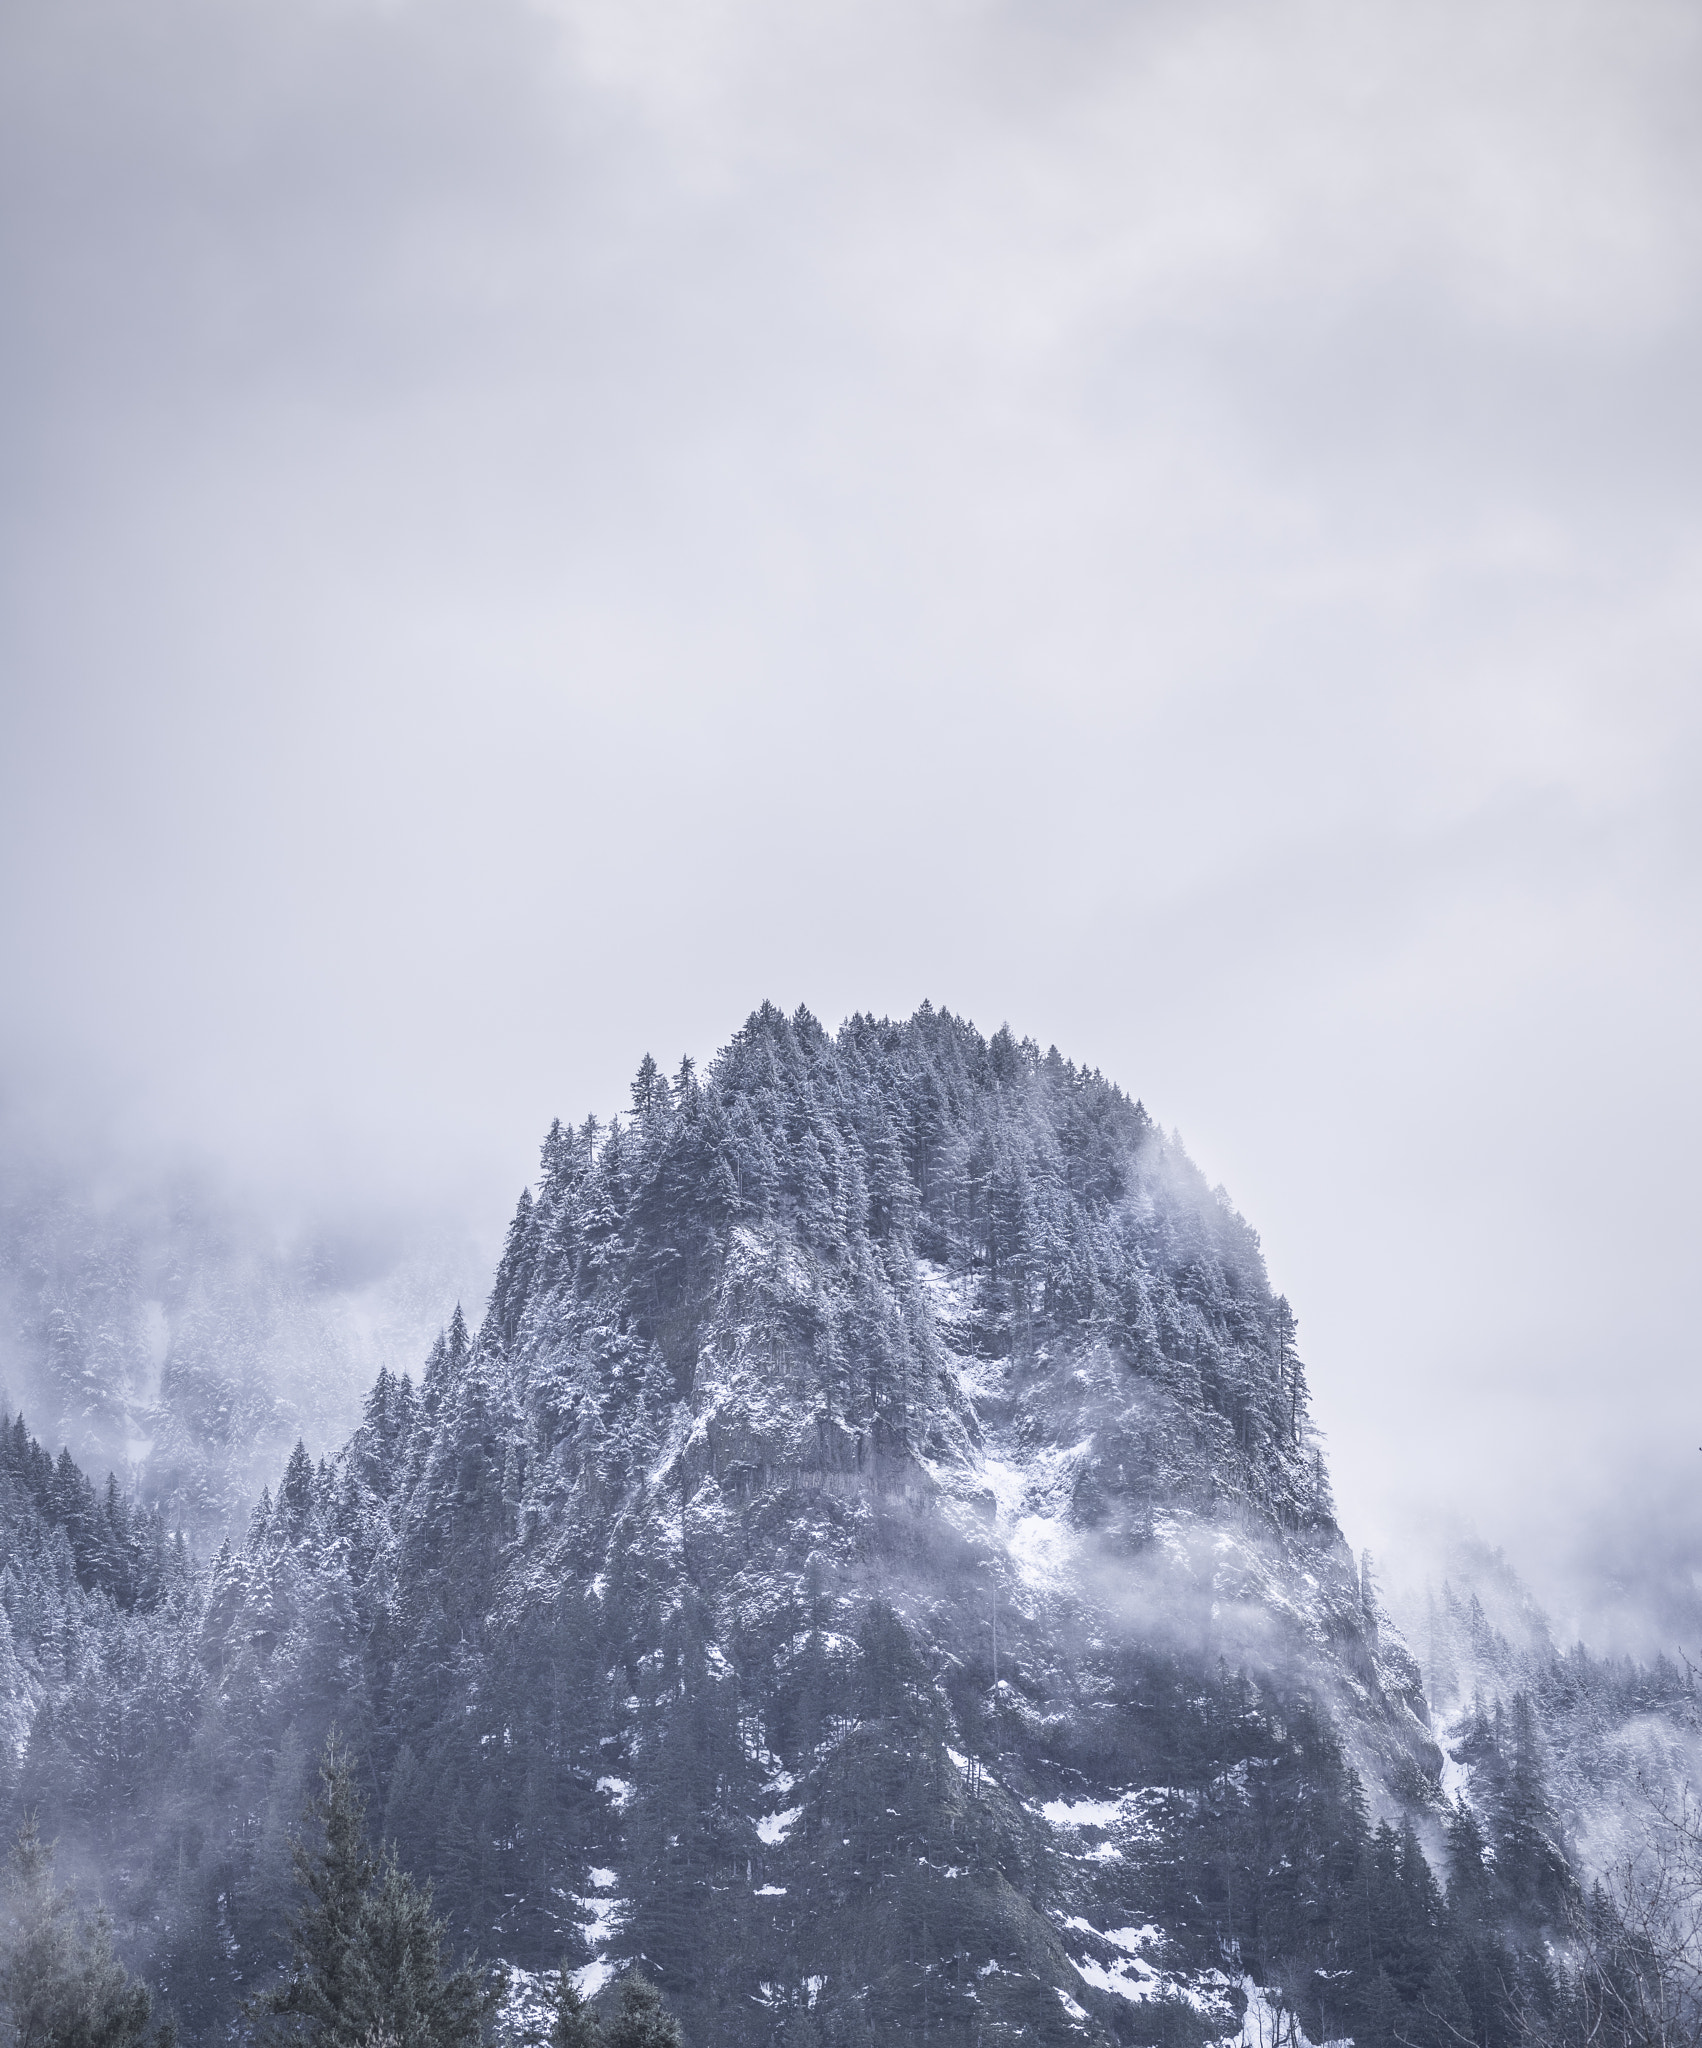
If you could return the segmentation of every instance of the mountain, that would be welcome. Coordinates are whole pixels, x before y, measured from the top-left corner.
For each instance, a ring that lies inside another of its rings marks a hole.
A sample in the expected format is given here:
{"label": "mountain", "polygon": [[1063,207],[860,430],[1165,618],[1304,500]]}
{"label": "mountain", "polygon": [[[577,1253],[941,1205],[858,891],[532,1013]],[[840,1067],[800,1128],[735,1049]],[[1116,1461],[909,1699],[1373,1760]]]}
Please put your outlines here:
{"label": "mountain", "polygon": [[334,1721],[360,1761],[371,1819],[435,1893],[461,1943],[515,1967],[517,2026],[541,1971],[564,1961],[591,1993],[640,1960],[701,2048],[752,2042],[1198,2042],[1228,2038],[1498,2044],[1565,2003],[1558,1953],[1582,1892],[1558,1699],[1589,1699],[1599,1762],[1628,1786],[1635,1748],[1687,1740],[1688,1675],[1564,1659],[1530,1626],[1517,1646],[1450,1585],[1417,1663],[1337,1526],[1288,1304],[1271,1291],[1255,1233],[1136,1102],[1096,1072],[926,1006],[908,1021],[856,1017],[831,1036],[809,1014],[760,1009],[703,1073],[642,1063],[625,1119],[551,1127],[476,1332],[456,1315],[413,1380],[382,1370],[345,1448],[317,1465],[299,1445],[247,1529],[206,1564],[112,1577],[90,1499],[14,1423],[0,1474],[11,1661],[0,1672],[15,1730],[6,1802],[41,1809],[104,1880],[133,1953],[202,2039],[276,1966],[293,1826],[312,1760]]}
{"label": "mountain", "polygon": [[306,1221],[281,1227],[206,1174],[182,1172],[149,1183],[113,1171],[51,1172],[24,1157],[11,1161],[0,1195],[0,1383],[46,1438],[98,1473],[114,1471],[204,1543],[245,1527],[256,1495],[304,1432],[326,1446],[342,1442],[359,1418],[361,1395],[379,1367],[415,1362],[461,1291],[487,1286],[491,1266],[453,1231],[422,1232],[404,1244],[396,1234]]}

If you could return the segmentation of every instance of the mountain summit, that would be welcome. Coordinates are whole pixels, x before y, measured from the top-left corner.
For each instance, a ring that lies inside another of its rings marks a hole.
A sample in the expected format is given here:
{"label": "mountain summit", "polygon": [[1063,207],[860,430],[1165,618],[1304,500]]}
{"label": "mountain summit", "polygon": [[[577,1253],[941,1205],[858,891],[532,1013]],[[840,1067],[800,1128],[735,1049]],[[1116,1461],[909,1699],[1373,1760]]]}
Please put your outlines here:
{"label": "mountain summit", "polygon": [[312,1758],[334,1721],[402,1865],[432,1882],[455,1940],[517,1971],[511,2023],[524,2031],[529,1975],[565,1962],[589,1997],[634,1963],[659,1986],[696,2048],[752,2043],[1294,2040],[1511,2042],[1514,2004],[1547,1995],[1545,1944],[1576,1893],[1531,1708],[1476,1701],[1448,1798],[1421,1676],[1337,1528],[1288,1303],[1272,1293],[1255,1233],[1140,1106],[1097,1072],[925,1005],[907,1021],[854,1017],[837,1032],[765,1005],[702,1072],[643,1061],[622,1118],[551,1127],[476,1331],[457,1312],[414,1383],[383,1371],[349,1444],[317,1467],[299,1446],[276,1491],[191,1588],[182,1567],[122,1612],[51,1527],[55,1484],[16,1424],[15,1462],[35,1491],[25,1533],[63,1593],[19,1591],[0,1674],[36,1711],[8,1796],[81,1821],[89,1852],[133,1874],[127,1912],[192,2024],[216,2029],[277,1956],[291,1828]]}
{"label": "mountain summit", "polygon": [[[509,1950],[548,1955],[561,1889],[581,1899],[592,1962],[641,1956],[703,2041],[746,2040],[766,2022],[1062,2035],[1084,2024],[1083,1977],[1106,2009],[1189,1996],[1176,1970],[1257,1936],[1256,1907],[1212,1854],[1191,1870],[1188,1772],[1246,1763],[1211,1751],[1238,1722],[1295,1769],[1283,1793],[1299,1819],[1318,1791],[1301,1760],[1326,1727],[1345,1738],[1330,1767],[1350,1832],[1349,1761],[1376,1787],[1410,1792],[1440,1771],[1412,1661],[1381,1637],[1359,1573],[1335,1525],[1288,1305],[1271,1292],[1255,1234],[1136,1103],[1094,1071],[926,1007],[903,1024],[857,1017],[832,1037],[808,1014],[759,1010],[703,1076],[642,1065],[626,1120],[550,1130],[537,1191],[521,1196],[482,1330],[445,1336],[405,1422],[382,1387],[338,1483],[355,1491],[353,1582],[397,1587],[393,1666],[374,1672],[373,1716],[387,1751],[390,1831],[464,1903],[503,1897]],[[507,1855],[450,1873],[456,1802]],[[1164,1842],[1170,1896],[1160,1904],[1141,1844]]]}

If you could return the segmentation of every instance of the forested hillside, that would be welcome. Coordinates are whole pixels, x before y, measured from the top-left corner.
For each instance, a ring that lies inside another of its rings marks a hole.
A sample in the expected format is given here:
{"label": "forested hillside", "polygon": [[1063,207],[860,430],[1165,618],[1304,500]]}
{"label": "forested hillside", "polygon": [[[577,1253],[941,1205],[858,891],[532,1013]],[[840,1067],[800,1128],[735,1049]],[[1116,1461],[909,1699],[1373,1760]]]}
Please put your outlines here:
{"label": "forested hillside", "polygon": [[476,1330],[457,1311],[418,1379],[381,1372],[348,1445],[318,1464],[299,1446],[237,1540],[197,1565],[161,1524],[7,1429],[1,1475],[5,1806],[38,1811],[113,1904],[128,1951],[197,2040],[219,2034],[280,1965],[293,1828],[327,1733],[340,1729],[373,1822],[435,1895],[463,1949],[532,1974],[566,1961],[588,1994],[640,1960],[700,2048],[756,2041],[1209,2041],[1261,2026],[1384,2045],[1566,2037],[1565,1946],[1585,1895],[1569,1809],[1569,1696],[1595,1701],[1598,1762],[1629,1785],[1636,1765],[1611,1729],[1657,1715],[1671,1771],[1693,1714],[1687,1673],[1605,1675],[1585,1657],[1465,1655],[1445,1601],[1422,1676],[1337,1529],[1289,1305],[1271,1292],[1256,1235],[1140,1106],[1095,1072],[926,1007],[906,1022],[757,1013],[703,1073],[642,1063],[627,1116],[551,1128]]}
{"label": "forested hillside", "polygon": [[0,1148],[0,1381],[40,1435],[95,1472],[123,1471],[203,1547],[215,1547],[226,1528],[242,1529],[262,1484],[273,1480],[299,1434],[327,1447],[342,1442],[358,1418],[361,1394],[380,1364],[415,1367],[459,1286],[487,1286],[491,1261],[444,1227],[404,1244],[384,1218],[368,1226],[300,1215],[283,1222],[206,1176],[180,1172],[140,1186],[115,1165],[55,1172]]}

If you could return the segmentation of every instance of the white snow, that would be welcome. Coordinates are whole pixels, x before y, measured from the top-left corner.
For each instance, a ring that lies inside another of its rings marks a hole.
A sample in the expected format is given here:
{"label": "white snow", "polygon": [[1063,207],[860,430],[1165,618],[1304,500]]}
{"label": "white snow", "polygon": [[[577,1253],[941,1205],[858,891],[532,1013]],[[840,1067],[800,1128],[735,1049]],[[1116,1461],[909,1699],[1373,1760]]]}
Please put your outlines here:
{"label": "white snow", "polygon": [[967,1780],[971,1777],[972,1771],[977,1774],[979,1783],[984,1786],[996,1787],[998,1781],[984,1763],[960,1753],[947,1745],[947,1755],[961,1775]]}
{"label": "white snow", "polygon": [[[1079,1915],[1062,1920],[1063,1928],[1089,1935],[1124,1952],[1107,1963],[1090,1956],[1071,1958],[1077,1973],[1088,1986],[1139,2005],[1165,1998],[1182,1999],[1208,2019],[1227,2018],[1222,2000],[1231,1980],[1215,1970],[1193,1979],[1164,1970],[1158,1956],[1164,1941],[1162,1930],[1152,1923],[1100,1931]],[[1259,2048],[1291,2047],[1288,2033],[1269,2032],[1264,2036],[1252,2035]],[[1313,2048],[1302,2036],[1296,2036],[1292,2048]],[[1351,2044],[1322,2044],[1322,2048],[1351,2048]],[[1243,2036],[1235,2035],[1232,2042],[1239,2048]],[[1265,2005],[1270,2023],[1277,2016]],[[1226,2041],[1219,2048],[1232,2048]]]}
{"label": "white snow", "polygon": [[1070,1502],[1079,1468],[1092,1449],[1091,1434],[1071,1445],[1042,1450],[1019,1462],[990,1452],[980,1459],[975,1475],[994,1495],[998,1522],[1005,1533],[1006,1551],[1022,1583],[1038,1591],[1054,1590],[1065,1582],[1081,1546],[1069,1520]]}
{"label": "white snow", "polygon": [[589,1881],[595,1890],[606,1890],[612,1888],[616,1882],[616,1873],[611,1869],[600,1867],[592,1867],[588,1873]]}
{"label": "white snow", "polygon": [[1119,1961],[1109,1968],[1089,1958],[1074,1959],[1074,1967],[1083,1980],[1096,1989],[1114,1994],[1136,2003],[1147,2002],[1159,1996],[1164,1987],[1158,1972],[1142,1959]]}
{"label": "white snow", "polygon": [[594,1998],[617,1973],[617,1964],[605,1958],[598,1958],[571,1973],[574,1984],[581,1997],[585,1999]]}
{"label": "white snow", "polygon": [[787,1888],[769,1884],[765,1884],[755,1889],[754,1896],[761,1897],[775,1897],[786,1896]]}
{"label": "white snow", "polygon": [[1040,1809],[1045,1819],[1053,1826],[1076,1828],[1091,1826],[1106,1828],[1114,1824],[1126,1794],[1110,1800],[1095,1800],[1087,1799],[1072,1801],[1056,1800],[1045,1802]]}
{"label": "white snow", "polygon": [[507,1964],[507,1989],[500,2008],[499,2038],[510,2040],[547,2038],[553,2017],[554,1999],[549,1973],[528,1971],[516,1965]]}
{"label": "white snow", "polygon": [[630,1903],[620,1898],[598,1897],[588,1898],[580,1896],[576,1901],[584,1911],[583,1926],[588,1944],[595,1948],[604,1946],[619,1926]]}
{"label": "white snow", "polygon": [[630,1782],[613,1776],[605,1776],[598,1779],[596,1789],[607,1794],[616,1811],[623,1811],[632,1799],[634,1788]]}
{"label": "white snow", "polygon": [[1078,1545],[1075,1535],[1061,1518],[1030,1513],[1019,1518],[1008,1539],[1008,1550],[1024,1582],[1038,1590],[1054,1589],[1065,1582]]}
{"label": "white snow", "polygon": [[1062,1922],[1065,1927],[1094,1935],[1098,1939],[1106,1941],[1130,1954],[1136,1954],[1143,1948],[1157,1944],[1162,1938],[1161,1931],[1150,1922],[1138,1928],[1130,1927],[1100,1931],[1088,1921],[1080,1916],[1070,1916]]}
{"label": "white snow", "polygon": [[994,1495],[998,1514],[1007,1519],[1017,1514],[1028,1488],[1029,1474],[1026,1468],[1004,1459],[988,1456],[982,1460],[979,1475]]}
{"label": "white snow", "polygon": [[1104,1930],[1102,1938],[1131,1954],[1136,1954],[1141,1948],[1157,1944],[1162,1938],[1160,1929],[1150,1922],[1138,1928],[1131,1927]]}
{"label": "white snow", "polygon": [[796,1807],[758,1819],[757,1826],[758,1837],[765,1845],[774,1846],[782,1842],[802,1813],[802,1807]]}
{"label": "white snow", "polygon": [[[1243,2048],[1315,2048],[1293,2014],[1280,2012],[1270,2003],[1265,1992],[1250,1975],[1243,1978],[1241,1986],[1248,2000],[1239,2041]],[[1351,2040],[1317,2044],[1317,2048],[1354,2048]]]}
{"label": "white snow", "polygon": [[917,1279],[932,1308],[955,1319],[967,1313],[966,1282],[953,1278],[947,1266],[931,1260],[918,1258],[916,1266]]}

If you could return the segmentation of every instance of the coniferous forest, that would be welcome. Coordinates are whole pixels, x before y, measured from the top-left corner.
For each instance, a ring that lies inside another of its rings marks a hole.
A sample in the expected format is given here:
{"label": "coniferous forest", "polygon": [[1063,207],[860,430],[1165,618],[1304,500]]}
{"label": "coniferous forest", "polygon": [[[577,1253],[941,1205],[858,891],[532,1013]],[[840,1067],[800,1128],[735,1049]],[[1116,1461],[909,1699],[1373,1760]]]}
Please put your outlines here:
{"label": "coniferous forest", "polygon": [[765,1005],[703,1071],[644,1059],[621,1117],[552,1125],[480,1317],[454,1312],[417,1376],[380,1373],[352,1437],[318,1460],[299,1444],[238,1533],[197,1550],[154,1503],[51,1453],[14,1414],[0,1437],[0,1805],[16,1850],[4,2009],[19,2044],[183,2038],[459,2044],[490,2036],[631,2048],[757,2043],[1354,2041],[1364,2048],[1702,2040],[1694,1974],[1702,1863],[1688,1787],[1698,1711],[1689,1665],[1634,1665],[1507,1634],[1469,1588],[1440,1588],[1409,1646],[1338,1527],[1290,1305],[1270,1290],[1257,1235],[1135,1100],[1095,1071],[927,1006],[903,1022],[856,1016],[837,1033]]}

